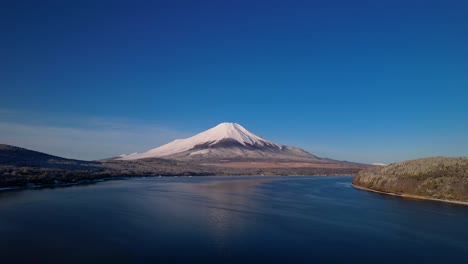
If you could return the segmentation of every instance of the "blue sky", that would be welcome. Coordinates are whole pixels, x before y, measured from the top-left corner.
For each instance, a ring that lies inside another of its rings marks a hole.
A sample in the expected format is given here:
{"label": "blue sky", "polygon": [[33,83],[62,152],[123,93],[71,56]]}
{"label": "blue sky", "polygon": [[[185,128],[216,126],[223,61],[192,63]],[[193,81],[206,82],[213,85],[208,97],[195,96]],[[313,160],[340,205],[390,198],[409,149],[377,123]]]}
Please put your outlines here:
{"label": "blue sky", "polygon": [[66,157],[93,159],[149,149],[173,139],[192,135],[224,121],[238,122],[253,132],[280,143],[301,147],[317,155],[339,159],[362,162],[391,162],[433,155],[468,156],[468,1],[167,1],[5,1],[0,11],[0,29],[2,37],[0,44],[0,142],[26,147]]}

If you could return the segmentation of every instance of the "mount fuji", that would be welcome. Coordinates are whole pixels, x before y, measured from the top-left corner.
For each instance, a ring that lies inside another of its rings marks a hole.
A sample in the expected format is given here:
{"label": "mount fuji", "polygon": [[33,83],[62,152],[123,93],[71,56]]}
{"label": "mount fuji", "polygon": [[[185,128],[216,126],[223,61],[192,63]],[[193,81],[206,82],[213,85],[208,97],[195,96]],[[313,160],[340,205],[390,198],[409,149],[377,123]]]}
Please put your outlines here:
{"label": "mount fuji", "polygon": [[328,162],[333,160],[319,158],[299,148],[278,144],[258,136],[236,123],[230,123],[224,122],[210,129],[185,139],[178,139],[166,144],[143,153],[138,153],[120,156],[117,160],[136,160],[150,158],[160,158],[199,162],[240,162],[244,161],[279,162]]}
{"label": "mount fuji", "polygon": [[[67,159],[13,146],[0,144],[0,186],[24,186],[25,182],[36,184],[50,184],[55,182],[72,183],[82,180],[99,179],[104,177],[125,176],[151,176],[214,175],[218,176],[229,175],[347,175],[354,174],[372,165],[349,162],[317,157],[299,148],[279,144],[258,136],[236,123],[222,123],[217,126],[186,139],[180,139],[142,153],[137,153],[93,161],[84,161]],[[7,175],[2,183],[1,175]]]}

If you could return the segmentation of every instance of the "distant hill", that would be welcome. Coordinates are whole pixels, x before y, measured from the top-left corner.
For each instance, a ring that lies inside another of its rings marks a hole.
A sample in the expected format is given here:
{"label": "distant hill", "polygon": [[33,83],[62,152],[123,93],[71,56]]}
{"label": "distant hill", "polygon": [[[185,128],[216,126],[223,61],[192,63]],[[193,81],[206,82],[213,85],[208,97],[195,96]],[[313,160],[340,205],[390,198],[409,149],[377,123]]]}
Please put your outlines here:
{"label": "distant hill", "polygon": [[421,198],[438,199],[468,202],[468,157],[462,157],[454,158],[448,157],[431,157],[401,162],[382,167],[375,167],[360,171],[354,178],[353,183],[356,187],[364,188],[376,191],[401,195],[414,196]]}
{"label": "distant hill", "polygon": [[9,145],[0,144],[0,166],[5,165],[11,166],[22,167],[35,167],[56,169],[71,170],[93,170],[100,169],[101,167],[99,162],[87,161],[68,159],[43,153],[41,152],[26,149]]}

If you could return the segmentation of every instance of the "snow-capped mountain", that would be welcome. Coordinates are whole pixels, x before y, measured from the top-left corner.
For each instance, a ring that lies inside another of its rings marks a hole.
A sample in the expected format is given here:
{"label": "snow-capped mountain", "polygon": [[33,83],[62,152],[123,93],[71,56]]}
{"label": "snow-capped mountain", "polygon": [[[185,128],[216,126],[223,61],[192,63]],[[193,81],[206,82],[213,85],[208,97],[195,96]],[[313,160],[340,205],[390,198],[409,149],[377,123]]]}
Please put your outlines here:
{"label": "snow-capped mountain", "polygon": [[189,138],[183,139],[178,139],[159,147],[155,148],[143,153],[126,155],[117,159],[122,160],[133,160],[158,157],[183,160],[200,161],[255,160],[266,160],[273,161],[277,160],[284,161],[318,161],[317,157],[301,149],[293,147],[285,146],[270,141],[256,135],[249,131],[239,124],[233,123],[222,123],[214,127]]}

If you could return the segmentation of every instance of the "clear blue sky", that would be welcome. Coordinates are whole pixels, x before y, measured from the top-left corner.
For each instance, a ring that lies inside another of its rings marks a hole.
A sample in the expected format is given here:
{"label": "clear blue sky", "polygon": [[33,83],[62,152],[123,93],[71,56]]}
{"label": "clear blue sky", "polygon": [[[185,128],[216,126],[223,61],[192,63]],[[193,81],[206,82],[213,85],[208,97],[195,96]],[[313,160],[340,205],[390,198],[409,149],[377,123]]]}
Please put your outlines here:
{"label": "clear blue sky", "polygon": [[433,155],[468,156],[468,1],[397,0],[385,1],[239,1],[30,1],[12,0],[3,2],[0,11],[0,142],[17,145],[68,157],[88,159],[100,158],[124,152],[143,151],[171,140],[205,130],[223,121],[238,122],[253,132],[280,143],[301,147],[317,155],[360,162],[390,162]]}

